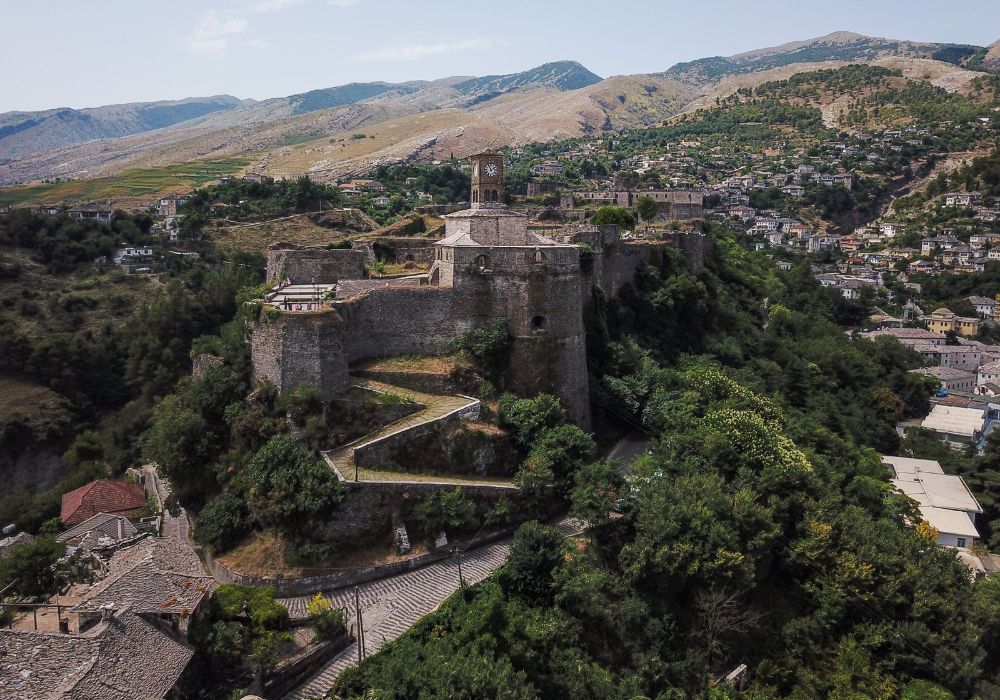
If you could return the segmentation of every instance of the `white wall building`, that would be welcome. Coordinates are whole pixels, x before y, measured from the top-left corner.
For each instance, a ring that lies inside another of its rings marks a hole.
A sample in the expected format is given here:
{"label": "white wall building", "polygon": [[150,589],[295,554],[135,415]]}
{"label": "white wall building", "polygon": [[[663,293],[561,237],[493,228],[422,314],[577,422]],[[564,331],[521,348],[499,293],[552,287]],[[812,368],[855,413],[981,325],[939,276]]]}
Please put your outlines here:
{"label": "white wall building", "polygon": [[944,473],[939,463],[933,460],[925,460],[894,456],[883,456],[883,462],[893,470],[894,476],[891,481],[896,488],[917,502],[922,518],[938,530],[939,536],[937,541],[941,546],[968,549],[981,537],[975,524],[976,515],[984,511],[961,477]]}

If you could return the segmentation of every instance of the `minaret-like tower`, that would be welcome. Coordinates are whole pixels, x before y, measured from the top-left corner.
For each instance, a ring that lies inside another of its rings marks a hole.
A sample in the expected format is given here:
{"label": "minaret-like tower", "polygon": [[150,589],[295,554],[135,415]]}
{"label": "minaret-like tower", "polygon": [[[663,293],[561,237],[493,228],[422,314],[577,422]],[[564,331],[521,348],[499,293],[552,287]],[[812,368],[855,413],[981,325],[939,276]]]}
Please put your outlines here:
{"label": "minaret-like tower", "polygon": [[503,207],[503,172],[504,164],[502,155],[490,153],[483,153],[471,156],[472,167],[471,182],[471,205],[472,209]]}

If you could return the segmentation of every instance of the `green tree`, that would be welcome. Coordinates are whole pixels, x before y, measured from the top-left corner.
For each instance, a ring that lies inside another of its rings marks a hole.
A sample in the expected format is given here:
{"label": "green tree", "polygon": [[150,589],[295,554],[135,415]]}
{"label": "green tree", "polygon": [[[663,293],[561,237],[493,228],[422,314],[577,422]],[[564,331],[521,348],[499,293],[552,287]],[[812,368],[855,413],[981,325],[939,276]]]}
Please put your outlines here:
{"label": "green tree", "polygon": [[290,435],[276,435],[250,461],[245,471],[250,488],[248,498],[252,513],[265,526],[276,526],[288,535],[301,535],[305,524],[325,518],[342,498],[342,490],[333,471],[304,448]]}
{"label": "green tree", "polygon": [[199,544],[211,544],[217,552],[226,551],[238,543],[250,531],[251,525],[250,515],[244,499],[232,493],[226,492],[216,496],[207,503],[198,516],[195,536]]}
{"label": "green tree", "polygon": [[658,214],[658,204],[653,198],[645,196],[640,196],[636,201],[636,208],[639,215],[644,222],[648,224],[656,219]]}
{"label": "green tree", "polygon": [[511,544],[511,553],[505,566],[501,571],[499,581],[506,592],[524,597],[534,604],[542,603],[550,600],[554,594],[554,572],[564,559],[565,545],[562,534],[553,527],[540,524],[536,521],[531,521],[520,526],[516,532]]}
{"label": "green tree", "polygon": [[632,228],[635,224],[635,216],[626,208],[614,206],[603,206],[599,208],[591,219],[591,223],[598,225],[618,225],[625,228]]}

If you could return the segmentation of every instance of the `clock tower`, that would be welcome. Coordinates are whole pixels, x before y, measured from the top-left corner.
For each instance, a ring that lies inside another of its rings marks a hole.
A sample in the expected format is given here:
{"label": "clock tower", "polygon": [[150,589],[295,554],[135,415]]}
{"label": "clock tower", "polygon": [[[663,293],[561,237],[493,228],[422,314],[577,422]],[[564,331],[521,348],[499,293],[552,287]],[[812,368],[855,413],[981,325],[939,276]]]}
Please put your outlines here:
{"label": "clock tower", "polygon": [[488,153],[481,153],[471,157],[472,166],[471,179],[471,205],[472,209],[491,208],[503,208],[503,155]]}

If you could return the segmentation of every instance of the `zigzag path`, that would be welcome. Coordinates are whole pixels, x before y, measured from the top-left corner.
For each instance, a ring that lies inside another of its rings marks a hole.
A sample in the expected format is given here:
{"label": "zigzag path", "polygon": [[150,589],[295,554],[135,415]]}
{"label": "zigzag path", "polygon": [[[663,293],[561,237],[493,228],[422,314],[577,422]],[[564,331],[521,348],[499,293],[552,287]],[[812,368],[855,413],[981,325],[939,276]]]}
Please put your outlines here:
{"label": "zigzag path", "polygon": [[[451,396],[430,394],[366,379],[357,381],[355,386],[385,394],[394,394],[423,405],[423,409],[374,431],[345,446],[321,453],[324,459],[343,481],[354,481],[355,471],[354,455],[356,450],[380,439],[408,431],[438,420],[454,412],[474,405],[478,400],[458,395]],[[481,477],[441,476],[402,472],[374,471],[367,469],[358,469],[358,481],[405,483],[409,482],[463,485],[482,485],[514,488],[508,480]]]}

